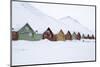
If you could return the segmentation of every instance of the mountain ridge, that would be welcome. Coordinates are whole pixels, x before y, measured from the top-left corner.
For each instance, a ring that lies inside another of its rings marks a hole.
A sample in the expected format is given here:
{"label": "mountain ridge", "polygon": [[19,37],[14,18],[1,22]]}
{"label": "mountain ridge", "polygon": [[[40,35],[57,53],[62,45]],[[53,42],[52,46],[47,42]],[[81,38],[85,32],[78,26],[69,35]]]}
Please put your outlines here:
{"label": "mountain ridge", "polygon": [[[60,31],[61,28],[64,32],[66,34],[68,30],[72,32],[79,32],[83,33],[86,32],[87,34],[91,32],[87,32],[87,29],[83,31],[79,30],[80,31],[76,30],[78,28],[76,27],[81,25],[80,24],[75,18],[73,22],[73,18],[71,16],[67,17],[70,18],[70,22],[69,20],[66,24],[65,22],[67,21],[63,22],[61,21],[63,20],[57,20],[54,18],[43,13],[38,9],[34,7],[27,3],[23,2],[13,2],[12,5],[13,5],[12,8],[12,27],[16,30],[18,30],[22,27],[27,23],[29,23],[29,24],[32,28],[34,30],[38,30],[39,33],[43,33],[49,26],[53,32],[54,33],[56,34],[57,33]],[[75,27],[74,29],[73,26],[70,25],[74,24],[78,25],[76,26]],[[76,24],[77,21],[78,24]],[[84,28],[83,26],[82,30]],[[68,24],[69,22],[69,26]]]}

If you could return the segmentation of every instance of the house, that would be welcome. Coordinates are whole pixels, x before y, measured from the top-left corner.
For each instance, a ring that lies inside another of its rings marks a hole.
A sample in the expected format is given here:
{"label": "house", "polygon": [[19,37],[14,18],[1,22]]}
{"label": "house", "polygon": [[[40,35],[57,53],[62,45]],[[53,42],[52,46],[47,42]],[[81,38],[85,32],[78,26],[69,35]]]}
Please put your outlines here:
{"label": "house", "polygon": [[92,34],[89,39],[95,39],[94,35]]}
{"label": "house", "polygon": [[30,40],[35,41],[33,40],[38,40],[42,39],[42,35],[40,34],[39,34],[32,29],[28,23],[26,23],[18,32],[19,37],[17,38],[20,40]]}
{"label": "house", "polygon": [[57,39],[57,41],[65,41],[65,36],[63,31],[61,29],[60,32],[56,35]]}
{"label": "house", "polygon": [[87,38],[88,39],[90,39],[90,35],[88,33]]}
{"label": "house", "polygon": [[86,37],[83,33],[82,38],[85,39],[95,39],[94,35],[92,34],[90,37],[89,33]]}
{"label": "house", "polygon": [[88,33],[87,36],[84,37],[84,39],[91,39],[91,37]]}
{"label": "house", "polygon": [[58,35],[54,34],[53,39],[53,41],[57,41],[57,36]]}
{"label": "house", "polygon": [[65,39],[68,40],[72,40],[72,36],[70,32],[69,30],[65,36]]}
{"label": "house", "polygon": [[92,35],[91,39],[95,39],[95,38],[93,34]]}
{"label": "house", "polygon": [[73,32],[72,37],[73,40],[77,40],[77,36],[75,32]]}
{"label": "house", "polygon": [[81,38],[81,34],[78,32],[76,36],[77,40],[80,40]]}
{"label": "house", "polygon": [[85,39],[90,39],[89,33],[86,37],[86,35],[82,35],[82,38]]}
{"label": "house", "polygon": [[33,40],[34,36],[34,31],[33,30],[27,22],[18,32],[19,36],[19,40]]}
{"label": "house", "polygon": [[53,41],[54,39],[54,35],[50,28],[48,26],[47,30],[43,33],[43,39],[47,39]]}
{"label": "house", "polygon": [[84,39],[85,39],[85,35],[83,33],[81,38]]}
{"label": "house", "polygon": [[18,40],[18,32],[14,31],[12,31],[12,40]]}

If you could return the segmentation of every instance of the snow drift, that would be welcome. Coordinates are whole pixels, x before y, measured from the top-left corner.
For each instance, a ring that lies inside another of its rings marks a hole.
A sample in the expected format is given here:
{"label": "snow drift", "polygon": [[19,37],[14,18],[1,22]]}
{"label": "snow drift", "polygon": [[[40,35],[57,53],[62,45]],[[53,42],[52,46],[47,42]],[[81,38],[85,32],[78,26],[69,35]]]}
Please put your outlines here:
{"label": "snow drift", "polygon": [[36,42],[32,41],[29,41],[20,40],[16,41],[13,41],[12,44],[13,45],[12,48],[13,51],[12,52],[13,56],[12,54],[12,64],[15,65],[20,65],[33,64],[37,64],[52,63],[67,62],[85,61],[94,61],[95,59],[95,41],[93,40],[77,41],[79,40],[67,41],[63,42],[63,41],[52,42],[48,40],[34,41]]}

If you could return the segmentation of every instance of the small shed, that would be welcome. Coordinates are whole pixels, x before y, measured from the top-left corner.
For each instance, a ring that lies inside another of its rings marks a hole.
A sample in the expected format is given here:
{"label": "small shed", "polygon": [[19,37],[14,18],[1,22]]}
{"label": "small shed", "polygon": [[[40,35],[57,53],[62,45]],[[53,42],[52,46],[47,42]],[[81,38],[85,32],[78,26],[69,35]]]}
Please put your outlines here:
{"label": "small shed", "polygon": [[18,32],[14,31],[12,31],[12,40],[18,40]]}
{"label": "small shed", "polygon": [[33,37],[34,41],[36,41],[43,39],[42,38],[42,34],[38,33],[38,31],[35,31],[34,34],[34,39]]}
{"label": "small shed", "polygon": [[95,39],[94,35],[92,33],[92,39]]}

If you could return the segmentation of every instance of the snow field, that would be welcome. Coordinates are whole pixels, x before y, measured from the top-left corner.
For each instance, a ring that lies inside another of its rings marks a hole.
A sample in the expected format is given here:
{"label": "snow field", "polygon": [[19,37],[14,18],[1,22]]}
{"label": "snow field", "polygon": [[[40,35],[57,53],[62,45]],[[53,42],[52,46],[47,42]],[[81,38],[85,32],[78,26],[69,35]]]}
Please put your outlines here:
{"label": "snow field", "polygon": [[29,41],[19,40],[17,41],[12,41],[12,61],[13,63],[11,64],[15,65],[19,65],[32,64],[36,64],[51,63],[66,62],[84,61],[95,60],[95,41],[93,40],[84,40],[84,43],[83,40],[79,41],[78,40],[68,41],[59,41],[55,42],[47,40],[35,41]]}

